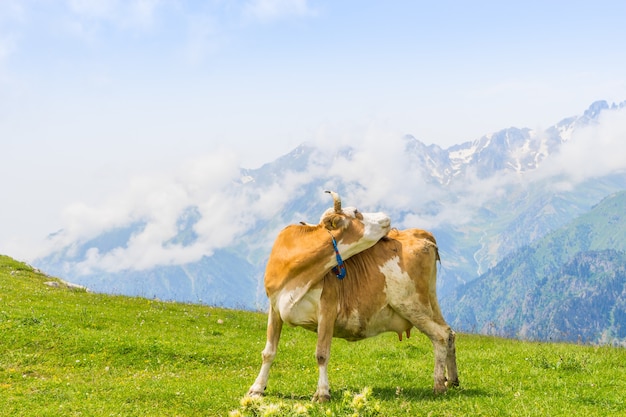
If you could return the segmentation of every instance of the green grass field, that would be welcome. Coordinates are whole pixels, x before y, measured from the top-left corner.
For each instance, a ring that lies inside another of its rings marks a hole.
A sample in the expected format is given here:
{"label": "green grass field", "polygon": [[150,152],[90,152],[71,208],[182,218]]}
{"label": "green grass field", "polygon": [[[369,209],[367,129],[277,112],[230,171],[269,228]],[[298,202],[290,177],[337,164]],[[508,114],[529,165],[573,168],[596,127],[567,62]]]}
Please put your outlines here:
{"label": "green grass field", "polygon": [[461,387],[439,397],[432,394],[433,351],[427,338],[415,332],[411,339],[399,342],[393,333],[360,342],[333,341],[330,370],[332,401],[324,405],[309,402],[316,388],[315,333],[285,327],[264,400],[253,401],[243,398],[260,368],[260,353],[264,345],[266,318],[263,314],[92,293],[43,285],[51,279],[8,257],[0,256],[0,415],[7,416],[339,416],[591,416],[626,415],[626,350],[618,348],[523,342],[462,334],[457,335],[457,350]]}

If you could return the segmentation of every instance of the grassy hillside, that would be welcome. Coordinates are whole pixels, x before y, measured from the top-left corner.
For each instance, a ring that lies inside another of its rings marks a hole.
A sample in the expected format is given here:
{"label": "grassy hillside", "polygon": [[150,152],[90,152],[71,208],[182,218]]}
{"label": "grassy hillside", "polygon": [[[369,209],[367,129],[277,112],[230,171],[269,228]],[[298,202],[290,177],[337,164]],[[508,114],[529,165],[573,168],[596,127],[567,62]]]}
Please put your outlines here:
{"label": "grassy hillside", "polygon": [[333,341],[330,372],[333,401],[324,405],[312,405],[309,400],[315,390],[317,372],[314,357],[315,334],[299,329],[285,328],[265,399],[260,403],[241,400],[258,372],[264,340],[266,318],[263,314],[226,310],[197,305],[166,303],[153,300],[104,295],[43,284],[53,280],[9,258],[0,255],[0,416],[149,416],[308,415],[312,416],[345,415],[416,416],[420,415],[585,416],[626,414],[626,379],[626,353],[624,349],[556,344],[528,343],[459,334],[457,348],[462,387],[437,398],[432,393],[432,351],[429,340],[418,334],[400,343],[392,333],[357,343]]}

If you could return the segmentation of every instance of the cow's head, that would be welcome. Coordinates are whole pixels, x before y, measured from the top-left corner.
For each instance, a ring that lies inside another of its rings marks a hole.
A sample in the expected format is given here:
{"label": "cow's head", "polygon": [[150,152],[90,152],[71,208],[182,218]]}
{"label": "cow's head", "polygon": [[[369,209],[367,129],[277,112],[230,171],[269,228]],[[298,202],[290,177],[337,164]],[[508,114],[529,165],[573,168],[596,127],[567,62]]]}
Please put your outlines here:
{"label": "cow's head", "polygon": [[391,222],[389,217],[382,212],[372,213],[363,213],[353,207],[342,208],[341,204],[341,200],[338,194],[332,191],[325,191],[333,196],[334,203],[334,207],[325,211],[321,217],[320,222],[336,239],[343,256],[347,258],[372,246],[389,232]]}

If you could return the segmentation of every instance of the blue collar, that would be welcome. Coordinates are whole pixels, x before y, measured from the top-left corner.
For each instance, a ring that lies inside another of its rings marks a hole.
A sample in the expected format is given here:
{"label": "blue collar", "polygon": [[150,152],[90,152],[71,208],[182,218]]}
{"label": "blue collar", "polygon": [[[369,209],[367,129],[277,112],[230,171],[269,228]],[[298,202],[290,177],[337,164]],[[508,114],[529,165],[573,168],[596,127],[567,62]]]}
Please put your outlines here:
{"label": "blue collar", "polygon": [[346,276],[346,269],[342,258],[339,252],[335,238],[331,235],[332,242],[334,249],[338,266],[332,268],[332,270],[336,275],[337,278],[341,280],[342,279]]}

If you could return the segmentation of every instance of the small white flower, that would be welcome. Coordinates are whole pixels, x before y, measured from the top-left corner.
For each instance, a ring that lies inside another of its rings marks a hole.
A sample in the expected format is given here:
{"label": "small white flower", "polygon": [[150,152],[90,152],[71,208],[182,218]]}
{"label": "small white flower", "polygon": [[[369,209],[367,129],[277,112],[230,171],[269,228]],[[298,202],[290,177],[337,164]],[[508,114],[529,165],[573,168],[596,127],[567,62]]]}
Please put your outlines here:
{"label": "small white flower", "polygon": [[278,416],[280,412],[280,406],[277,404],[268,404],[265,408],[263,412],[263,417],[267,417]]}

